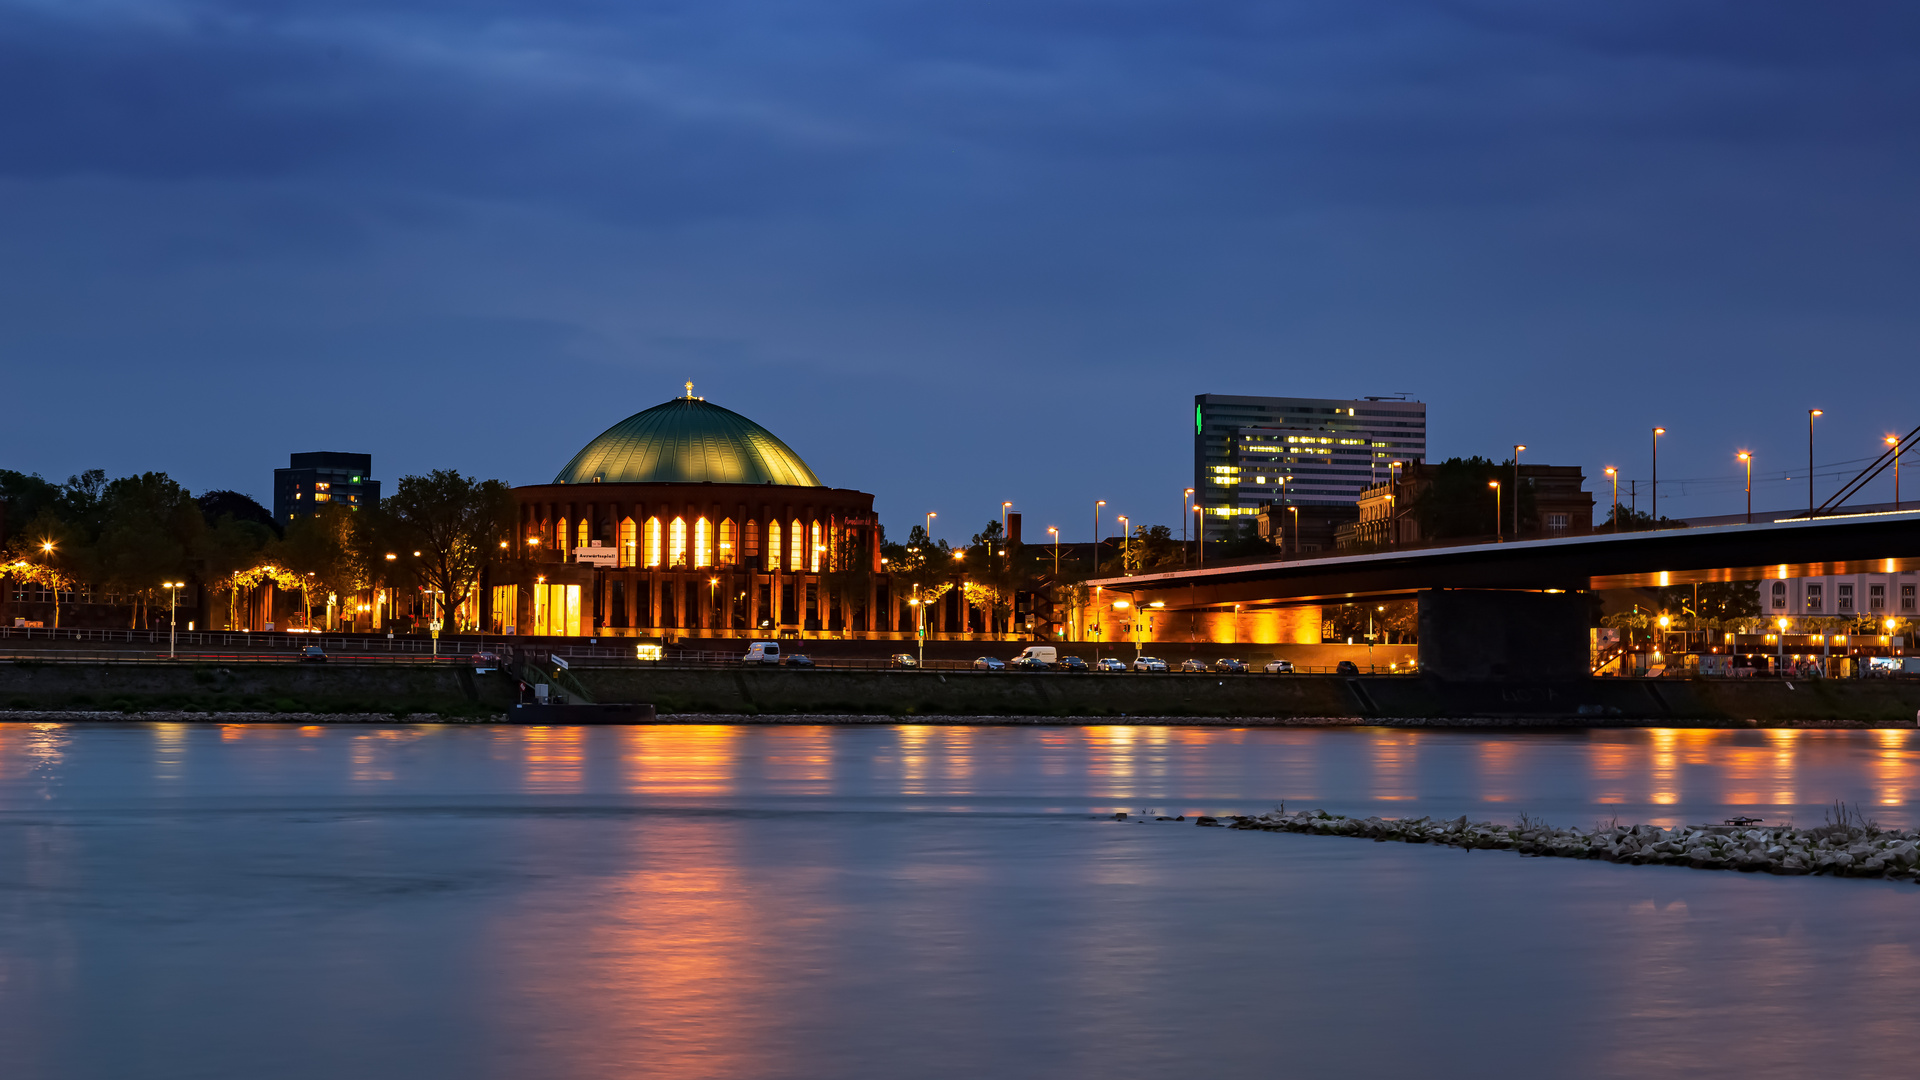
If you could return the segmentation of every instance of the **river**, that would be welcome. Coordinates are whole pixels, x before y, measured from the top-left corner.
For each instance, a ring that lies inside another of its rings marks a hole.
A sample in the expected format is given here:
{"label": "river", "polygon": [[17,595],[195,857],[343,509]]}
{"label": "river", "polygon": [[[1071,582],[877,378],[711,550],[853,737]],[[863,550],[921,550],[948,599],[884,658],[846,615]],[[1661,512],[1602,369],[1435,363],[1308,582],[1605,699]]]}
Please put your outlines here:
{"label": "river", "polygon": [[[584,728],[0,724],[0,1071],[30,1078],[1354,1077],[1909,1076],[1920,983],[1920,886],[1656,868],[1192,827],[1192,815],[1288,808],[1509,820],[1524,812],[1556,824],[1713,822],[1734,812],[1813,825],[1836,798],[1887,825],[1920,825],[1920,733],[1910,731],[1428,731],[1397,729],[689,726]],[[1113,822],[1113,811],[1189,816],[1185,822]]]}

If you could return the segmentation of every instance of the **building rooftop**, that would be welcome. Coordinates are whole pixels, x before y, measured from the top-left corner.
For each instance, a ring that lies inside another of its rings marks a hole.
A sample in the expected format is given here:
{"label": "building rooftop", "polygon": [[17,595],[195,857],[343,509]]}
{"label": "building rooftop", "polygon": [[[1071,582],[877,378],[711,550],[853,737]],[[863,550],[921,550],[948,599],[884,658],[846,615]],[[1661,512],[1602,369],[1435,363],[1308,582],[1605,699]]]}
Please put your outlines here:
{"label": "building rooftop", "polygon": [[687,394],[626,418],[591,441],[559,471],[554,484],[619,483],[721,483],[824,487],[807,465],[791,448],[763,427],[741,415],[691,395],[691,383]]}

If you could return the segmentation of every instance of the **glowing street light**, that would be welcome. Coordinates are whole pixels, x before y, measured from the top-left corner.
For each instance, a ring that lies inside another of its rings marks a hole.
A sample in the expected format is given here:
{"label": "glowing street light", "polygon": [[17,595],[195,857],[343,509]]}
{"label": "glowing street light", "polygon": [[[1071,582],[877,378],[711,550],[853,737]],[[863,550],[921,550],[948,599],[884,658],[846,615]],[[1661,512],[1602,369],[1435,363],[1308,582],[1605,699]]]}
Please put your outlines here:
{"label": "glowing street light", "polygon": [[1489,486],[1496,494],[1496,542],[1503,541],[1502,529],[1501,498],[1501,485],[1499,481],[1495,480],[1489,482]]}
{"label": "glowing street light", "polygon": [[1095,525],[1093,539],[1094,543],[1093,552],[1093,566],[1096,573],[1098,572],[1099,558],[1099,552],[1101,541],[1099,534],[1100,530],[1100,511],[1106,504],[1105,500],[1097,500],[1094,509],[1094,519]]}
{"label": "glowing street light", "polygon": [[173,660],[176,656],[177,628],[177,607],[178,589],[185,587],[186,582],[168,581],[162,583],[162,587],[171,590],[169,626],[170,627],[169,658]]}
{"label": "glowing street light", "polygon": [[1513,516],[1513,522],[1516,538],[1521,534],[1520,523],[1520,503],[1519,494],[1521,489],[1520,476],[1520,453],[1528,448],[1522,444],[1515,444],[1513,448],[1514,456],[1514,472],[1515,508]]}
{"label": "glowing street light", "polygon": [[1650,515],[1650,520],[1657,526],[1659,519],[1657,508],[1657,478],[1658,474],[1657,465],[1658,443],[1659,437],[1666,433],[1666,428],[1656,425],[1652,430],[1653,459],[1652,468],[1652,491]]}
{"label": "glowing street light", "polygon": [[1823,415],[1823,410],[1817,409],[1809,409],[1809,434],[1808,445],[1809,455],[1808,478],[1809,498],[1808,517],[1812,517],[1814,510],[1814,429],[1813,420]]}
{"label": "glowing street light", "polygon": [[927,537],[927,544],[931,547],[933,540],[931,532],[933,518],[937,517],[937,512],[929,512],[925,515],[926,519],[925,529]]}
{"label": "glowing street light", "polygon": [[1127,573],[1127,561],[1130,556],[1130,550],[1129,517],[1125,515],[1119,515],[1118,520],[1122,527],[1123,539],[1123,560],[1122,567],[1123,573]]}
{"label": "glowing street light", "polygon": [[1896,435],[1887,435],[1884,441],[1893,448],[1893,461],[1895,496],[1895,505],[1896,511],[1901,510],[1901,504],[1899,474],[1900,446],[1901,441]]}
{"label": "glowing street light", "polygon": [[1619,532],[1619,524],[1617,490],[1617,468],[1608,465],[1604,470],[1611,483],[1612,493],[1612,513],[1611,518],[1614,532]]}
{"label": "glowing street light", "polygon": [[1047,528],[1053,539],[1055,570],[1056,580],[1059,575],[1059,560],[1060,556],[1059,541],[1059,531],[1057,527],[1049,527]]}
{"label": "glowing street light", "polygon": [[1747,507],[1746,516],[1746,523],[1752,524],[1751,497],[1751,466],[1752,454],[1747,451],[1740,451],[1737,456],[1738,460],[1742,462],[1745,467],[1745,487]]}

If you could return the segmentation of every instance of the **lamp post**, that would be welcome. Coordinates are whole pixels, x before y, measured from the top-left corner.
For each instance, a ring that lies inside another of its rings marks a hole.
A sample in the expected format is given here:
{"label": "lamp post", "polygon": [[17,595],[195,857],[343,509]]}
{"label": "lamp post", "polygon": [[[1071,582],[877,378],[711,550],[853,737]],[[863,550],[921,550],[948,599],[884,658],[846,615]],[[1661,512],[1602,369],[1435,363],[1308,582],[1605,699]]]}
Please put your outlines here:
{"label": "lamp post", "polygon": [[1652,430],[1653,457],[1652,472],[1652,493],[1650,513],[1650,520],[1656,527],[1659,520],[1657,508],[1657,478],[1658,474],[1657,465],[1658,441],[1659,437],[1666,433],[1666,428],[1656,425]]}
{"label": "lamp post", "polygon": [[1809,499],[1808,515],[1811,519],[1815,508],[1814,499],[1814,419],[1823,415],[1823,411],[1819,409],[1809,409],[1809,435],[1808,444],[1809,458],[1808,477]]}
{"label": "lamp post", "polygon": [[926,524],[925,529],[927,537],[927,542],[930,548],[933,539],[931,535],[932,520],[937,516],[937,512],[928,512],[926,515]]}
{"label": "lamp post", "polygon": [[57,546],[51,541],[43,540],[40,545],[44,560],[48,567],[48,577],[53,597],[54,630],[58,630],[60,623],[59,593],[58,586],[58,573],[52,569],[51,556]]}
{"label": "lamp post", "polygon": [[1501,495],[1500,489],[1501,485],[1499,481],[1489,481],[1489,487],[1495,491],[1496,497],[1496,542],[1501,542],[1503,538],[1502,532]]}
{"label": "lamp post", "polygon": [[1515,444],[1514,449],[1515,509],[1513,515],[1513,530],[1517,538],[1521,535],[1520,520],[1520,504],[1519,495],[1521,490],[1519,456],[1527,447],[1521,444]]}
{"label": "lamp post", "polygon": [[1011,505],[1011,501],[1002,501],[1002,545],[1005,551],[1009,570],[1011,570],[1011,545],[1010,534],[1008,530],[1008,520]]}
{"label": "lamp post", "polygon": [[1056,580],[1059,576],[1059,561],[1060,557],[1059,540],[1059,531],[1057,527],[1050,527],[1047,529],[1053,539],[1054,553],[1055,572]]}
{"label": "lamp post", "polygon": [[1612,501],[1611,520],[1614,532],[1619,532],[1619,524],[1617,490],[1617,468],[1609,466],[1604,469],[1605,475],[1610,479],[1612,494]]}
{"label": "lamp post", "polygon": [[1119,515],[1117,519],[1122,526],[1123,540],[1123,557],[1122,570],[1123,574],[1129,573],[1128,562],[1130,555],[1129,517],[1125,515]]}
{"label": "lamp post", "polygon": [[1192,508],[1196,519],[1195,526],[1196,548],[1198,554],[1197,567],[1204,568],[1204,511],[1202,506],[1197,503]]}
{"label": "lamp post", "polygon": [[184,582],[168,581],[162,583],[163,587],[171,590],[169,621],[169,658],[173,660],[176,656],[177,628],[177,602],[178,590],[185,586]]}
{"label": "lamp post", "polygon": [[1095,525],[1093,538],[1094,544],[1093,548],[1092,569],[1097,575],[1099,560],[1099,549],[1102,541],[1099,536],[1100,526],[1100,511],[1106,504],[1104,500],[1097,500],[1094,509],[1094,521]]}
{"label": "lamp post", "polygon": [[1893,463],[1895,494],[1895,505],[1896,511],[1901,509],[1900,485],[1899,480],[1900,439],[1893,435],[1885,436],[1886,443],[1893,447]]}
{"label": "lamp post", "polygon": [[1746,513],[1746,524],[1752,524],[1751,497],[1751,453],[1747,451],[1740,451],[1737,456],[1738,460],[1742,462],[1745,468],[1745,487],[1747,508]]}
{"label": "lamp post", "polygon": [[1287,508],[1292,517],[1294,529],[1294,544],[1295,554],[1298,555],[1302,553],[1299,531],[1298,506],[1291,506]]}
{"label": "lamp post", "polygon": [[1188,535],[1187,529],[1189,517],[1189,505],[1195,489],[1187,488],[1183,492],[1182,527],[1183,555],[1183,566],[1187,561]]}

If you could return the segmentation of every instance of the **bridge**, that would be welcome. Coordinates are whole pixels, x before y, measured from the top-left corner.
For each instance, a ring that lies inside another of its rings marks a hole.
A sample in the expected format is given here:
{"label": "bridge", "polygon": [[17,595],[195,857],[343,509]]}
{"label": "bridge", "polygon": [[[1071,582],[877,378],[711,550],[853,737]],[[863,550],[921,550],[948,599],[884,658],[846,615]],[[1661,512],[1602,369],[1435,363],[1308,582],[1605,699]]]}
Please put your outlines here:
{"label": "bridge", "polygon": [[1203,612],[1414,597],[1420,602],[1421,668],[1455,678],[1496,678],[1526,670],[1561,677],[1585,673],[1593,591],[1774,578],[1920,570],[1920,510],[1823,516],[1756,523],[1440,547],[1318,558],[1272,560],[1091,580],[1090,587],[1172,612]]}

